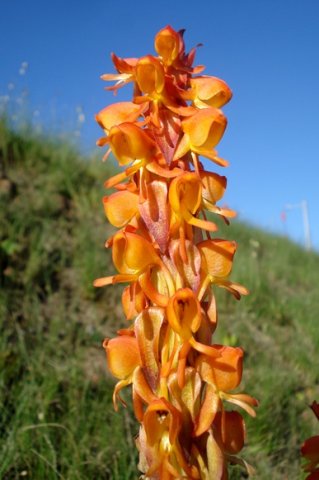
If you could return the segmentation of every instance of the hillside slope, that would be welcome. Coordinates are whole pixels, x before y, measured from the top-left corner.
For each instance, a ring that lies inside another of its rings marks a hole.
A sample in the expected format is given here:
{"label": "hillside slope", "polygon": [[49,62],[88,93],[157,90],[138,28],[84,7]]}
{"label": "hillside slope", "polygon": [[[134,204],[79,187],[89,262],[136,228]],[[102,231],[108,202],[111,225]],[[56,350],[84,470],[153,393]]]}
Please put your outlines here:
{"label": "hillside slope", "polygon": [[[1,123],[0,128],[0,365],[0,478],[9,479],[27,478],[38,479],[137,479],[134,440],[137,428],[128,409],[114,414],[111,399],[113,382],[105,372],[105,360],[101,345],[102,340],[124,324],[120,302],[120,290],[116,288],[93,290],[92,279],[112,271],[109,254],[102,246],[110,231],[106,224],[101,203],[103,180],[109,175],[108,166],[97,160],[80,159],[74,150],[66,145],[26,138],[11,132]],[[257,479],[301,479],[299,449],[302,440],[319,430],[307,406],[313,399],[319,399],[319,289],[318,284],[319,256],[304,251],[284,238],[278,238],[235,222],[229,227],[222,227],[220,235],[237,241],[239,246],[232,279],[247,285],[252,295],[237,303],[222,291],[218,292],[220,319],[217,341],[242,346],[246,352],[243,389],[261,400],[256,419],[247,419],[248,443],[244,455],[257,469]],[[245,477],[235,468],[230,476],[233,480]]]}

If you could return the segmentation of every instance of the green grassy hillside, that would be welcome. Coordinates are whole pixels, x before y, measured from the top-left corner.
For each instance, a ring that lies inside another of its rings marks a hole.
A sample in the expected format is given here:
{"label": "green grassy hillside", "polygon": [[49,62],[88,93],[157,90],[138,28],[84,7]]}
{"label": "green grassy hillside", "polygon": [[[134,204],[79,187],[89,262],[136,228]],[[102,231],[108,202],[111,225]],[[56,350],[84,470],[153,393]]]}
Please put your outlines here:
{"label": "green grassy hillside", "polygon": [[[0,124],[0,412],[0,479],[105,479],[132,480],[138,478],[134,440],[137,428],[129,409],[116,414],[113,410],[111,400],[113,381],[106,373],[102,340],[124,324],[120,302],[120,290],[116,288],[93,290],[92,279],[112,271],[108,252],[102,247],[110,232],[105,220],[101,204],[103,180],[109,176],[109,167],[98,160],[81,159],[72,148],[50,141],[40,141],[10,132],[4,124]],[[246,285],[252,294],[238,303],[221,291],[218,295],[220,316],[218,341],[243,347],[246,353],[243,389],[261,400],[256,420],[247,418],[248,439],[244,457],[257,468],[257,479],[296,480],[303,477],[300,473],[299,446],[305,438],[319,431],[307,405],[314,399],[319,399],[319,290],[318,283],[319,257],[303,250],[286,239],[274,237],[235,222],[220,234],[237,241],[239,246],[232,278]],[[234,480],[246,477],[235,469],[230,477]]]}

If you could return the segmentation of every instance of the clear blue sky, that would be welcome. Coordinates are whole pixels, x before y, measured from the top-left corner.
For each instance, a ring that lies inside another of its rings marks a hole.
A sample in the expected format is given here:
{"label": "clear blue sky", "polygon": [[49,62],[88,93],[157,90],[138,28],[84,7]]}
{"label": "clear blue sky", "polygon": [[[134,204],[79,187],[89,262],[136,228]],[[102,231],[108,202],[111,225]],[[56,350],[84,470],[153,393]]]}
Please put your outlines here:
{"label": "clear blue sky", "polygon": [[[234,93],[233,100],[225,109],[229,122],[224,138],[219,146],[219,154],[230,161],[230,167],[224,170],[229,179],[227,201],[230,206],[238,210],[239,216],[263,227],[285,233],[280,214],[285,204],[297,204],[304,200],[308,201],[313,243],[319,248],[319,175],[317,144],[319,133],[319,0],[199,0],[195,1],[179,0],[151,2],[84,0],[2,0],[0,22],[0,96],[13,95],[27,86],[31,109],[38,112],[37,121],[66,128],[76,121],[76,108],[80,106],[85,115],[79,140],[88,149],[93,148],[100,131],[94,121],[94,113],[115,100],[112,94],[103,90],[105,83],[98,78],[101,74],[114,71],[109,57],[112,50],[120,56],[138,56],[153,52],[153,37],[158,30],[168,24],[177,29],[186,28],[186,45],[190,48],[200,42],[205,45],[198,50],[197,62],[206,64],[206,73],[220,77],[227,81]],[[285,229],[297,241],[303,241],[302,215],[299,209],[288,211]],[[25,60],[29,65],[25,75],[19,74],[20,66]],[[129,85],[125,94],[128,98],[130,91]]]}

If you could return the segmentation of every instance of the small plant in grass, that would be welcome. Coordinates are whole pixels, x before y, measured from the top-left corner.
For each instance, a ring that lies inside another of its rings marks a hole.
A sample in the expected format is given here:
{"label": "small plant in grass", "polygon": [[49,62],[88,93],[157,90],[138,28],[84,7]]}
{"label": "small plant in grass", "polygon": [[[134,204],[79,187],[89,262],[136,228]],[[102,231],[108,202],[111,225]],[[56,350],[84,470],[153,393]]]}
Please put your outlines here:
{"label": "small plant in grass", "polygon": [[253,469],[238,455],[244,446],[245,426],[241,412],[229,409],[231,405],[239,406],[254,417],[257,400],[246,394],[237,392],[242,377],[243,353],[242,348],[213,343],[217,323],[217,308],[214,294],[215,288],[227,289],[237,300],[248,293],[245,287],[229,279],[237,243],[218,238],[216,224],[206,218],[206,210],[228,222],[235,216],[235,211],[217,206],[226,189],[226,177],[205,170],[200,160],[202,155],[223,168],[229,164],[214,149],[224,134],[227,121],[220,108],[231,99],[231,91],[225,82],[215,77],[203,75],[204,66],[194,67],[195,49],[186,54],[182,31],[176,32],[168,25],[155,36],[155,49],[158,56],[147,55],[138,59],[112,56],[117,73],[102,75],[104,80],[117,82],[107,89],[115,91],[127,83],[133,83],[133,101],[116,103],[103,109],[96,117],[105,134],[97,144],[108,147],[105,158],[112,153],[123,170],[105,182],[107,188],[115,188],[115,192],[103,198],[104,209],[109,222],[119,229],[106,243],[106,247],[111,248],[113,261],[118,273],[95,281],[97,287],[118,283],[128,283],[122,294],[123,309],[130,324],[113,339],[106,339],[104,343],[110,370],[118,380],[113,395],[114,406],[124,402],[120,395],[122,388],[132,384],[133,408],[141,427],[136,443],[140,455],[139,468],[148,479],[228,479],[228,464],[242,464],[250,474]]}

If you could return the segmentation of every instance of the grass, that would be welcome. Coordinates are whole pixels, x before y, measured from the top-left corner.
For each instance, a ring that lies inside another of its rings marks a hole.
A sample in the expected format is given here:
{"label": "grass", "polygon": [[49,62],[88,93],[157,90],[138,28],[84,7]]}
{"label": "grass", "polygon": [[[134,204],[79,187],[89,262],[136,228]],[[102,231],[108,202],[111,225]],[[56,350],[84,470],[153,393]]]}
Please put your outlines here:
{"label": "grass", "polygon": [[[124,324],[121,312],[120,288],[94,290],[91,283],[94,278],[112,271],[108,252],[103,249],[104,242],[110,233],[101,206],[103,180],[110,175],[110,167],[96,159],[83,159],[68,145],[12,133],[3,122],[0,126],[0,330],[0,477],[6,480],[26,478],[35,479],[101,479],[132,480],[138,478],[134,436],[139,431],[129,408],[118,414],[113,411],[111,398],[114,382],[106,372],[102,340]],[[318,432],[318,427],[307,405],[319,396],[319,372],[318,368],[319,334],[318,255],[306,252],[286,239],[270,235],[246,225],[234,222],[230,227],[222,227],[221,236],[236,240],[239,246],[232,279],[248,286],[252,295],[236,303],[223,290],[218,292],[220,322],[216,341],[243,347],[246,351],[243,389],[261,400],[256,419],[246,418],[248,435],[244,457],[257,468],[256,479],[301,479],[299,448],[304,439]],[[232,480],[246,478],[235,467],[230,475]]]}

